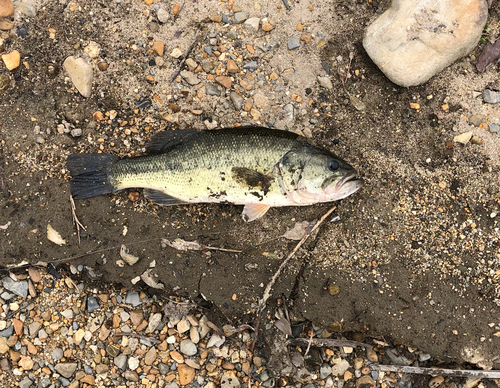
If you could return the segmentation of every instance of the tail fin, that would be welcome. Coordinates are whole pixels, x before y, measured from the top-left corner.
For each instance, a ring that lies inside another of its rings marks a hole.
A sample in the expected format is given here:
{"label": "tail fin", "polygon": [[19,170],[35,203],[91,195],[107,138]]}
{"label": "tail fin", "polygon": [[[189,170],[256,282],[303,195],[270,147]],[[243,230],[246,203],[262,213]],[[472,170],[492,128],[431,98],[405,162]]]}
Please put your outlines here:
{"label": "tail fin", "polygon": [[115,162],[119,160],[118,156],[110,154],[73,154],[68,156],[66,165],[72,176],[70,183],[71,191],[71,195],[76,199],[83,199],[110,193],[115,191],[110,175],[111,171],[111,167]]}

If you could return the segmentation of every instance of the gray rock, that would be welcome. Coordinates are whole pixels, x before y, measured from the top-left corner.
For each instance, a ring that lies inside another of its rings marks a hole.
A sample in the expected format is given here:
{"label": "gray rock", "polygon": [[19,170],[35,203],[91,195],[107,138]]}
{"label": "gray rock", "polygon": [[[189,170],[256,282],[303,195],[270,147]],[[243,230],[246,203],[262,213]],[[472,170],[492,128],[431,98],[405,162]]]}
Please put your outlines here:
{"label": "gray rock", "polygon": [[94,296],[88,296],[87,301],[87,311],[90,313],[99,308],[99,304]]}
{"label": "gray rock", "polygon": [[272,51],[273,50],[280,46],[279,39],[273,38],[266,42],[262,43],[257,46],[260,49],[264,52]]}
{"label": "gray rock", "polygon": [[424,0],[416,2],[412,0],[393,0],[391,7],[374,21],[366,30],[363,45],[371,59],[390,80],[399,86],[412,86],[421,84],[454,62],[468,53],[475,47],[479,40],[488,16],[488,9],[487,2],[483,0],[445,0],[437,2],[433,0]]}
{"label": "gray rock", "polygon": [[286,121],[288,122],[292,122],[294,119],[294,109],[292,104],[288,104],[284,106],[285,116]]}
{"label": "gray rock", "polygon": [[251,72],[253,72],[257,69],[258,65],[256,61],[252,61],[247,63],[242,67],[245,69]]}
{"label": "gray rock", "polygon": [[331,368],[331,372],[333,376],[343,376],[344,374],[350,366],[348,362],[349,361],[347,361],[343,359],[340,363],[335,365]]}
{"label": "gray rock", "polygon": [[27,377],[26,377],[19,383],[18,387],[21,388],[29,388],[33,383],[34,382]]}
{"label": "gray rock", "polygon": [[492,133],[498,133],[500,130],[500,125],[499,125],[495,123],[491,123],[490,125],[489,123],[489,131]]}
{"label": "gray rock", "polygon": [[0,298],[4,300],[5,301],[7,301],[15,297],[16,295],[5,291],[0,294]]}
{"label": "gray rock", "polygon": [[330,376],[332,372],[332,369],[330,365],[326,363],[325,363],[321,366],[320,371],[320,378],[323,380]]}
{"label": "gray rock", "polygon": [[196,75],[195,73],[185,70],[184,70],[180,72],[181,77],[190,85],[196,85],[200,83],[200,81]]}
{"label": "gray rock", "polygon": [[59,361],[63,356],[63,350],[60,348],[55,348],[52,353],[51,355],[53,360],[55,361]]}
{"label": "gray rock", "polygon": [[241,111],[242,108],[244,103],[244,98],[239,94],[233,91],[230,95],[231,100],[234,106],[235,110],[240,111]]}
{"label": "gray rock", "polygon": [[185,355],[190,356],[194,356],[197,352],[197,348],[195,344],[190,340],[186,340],[188,339],[181,341],[180,346],[180,351]]}
{"label": "gray rock", "polygon": [[55,365],[55,370],[61,375],[66,378],[70,378],[74,373],[77,367],[77,363],[60,363]]}
{"label": "gray rock", "polygon": [[225,337],[222,337],[217,334],[213,334],[209,340],[207,344],[207,348],[210,348],[216,346],[216,347],[220,347],[225,341]]}
{"label": "gray rock", "polygon": [[206,83],[205,86],[206,91],[207,95],[215,95],[219,96],[221,94],[217,86],[211,83]]}
{"label": "gray rock", "polygon": [[247,19],[244,24],[245,28],[252,31],[257,32],[259,28],[260,23],[260,19],[257,17],[254,17]]}
{"label": "gray rock", "polygon": [[300,47],[300,43],[299,38],[295,37],[290,37],[287,44],[289,50],[293,50],[298,48]]}
{"label": "gray rock", "polygon": [[203,48],[206,53],[210,56],[212,53],[212,47],[210,46],[204,46]]}
{"label": "gray rock", "polygon": [[333,89],[333,85],[330,79],[330,77],[326,76],[323,77],[319,76],[317,78],[319,83],[321,87],[328,89]]}
{"label": "gray rock", "polygon": [[246,14],[243,12],[236,12],[234,15],[235,22],[238,24],[243,23],[247,18]]}
{"label": "gray rock", "polygon": [[16,282],[12,278],[8,277],[3,277],[2,281],[4,288],[13,293],[24,298],[26,298],[28,293],[28,284],[26,280]]}
{"label": "gray rock", "polygon": [[139,381],[139,377],[136,371],[127,370],[126,372],[125,370],[124,376],[126,380],[134,382],[138,382]]}
{"label": "gray rock", "polygon": [[122,353],[113,359],[113,361],[115,365],[116,366],[120,369],[125,370],[127,365],[127,356]]}
{"label": "gray rock", "polygon": [[483,101],[487,103],[499,103],[500,101],[500,93],[487,89],[486,88],[483,92]]}
{"label": "gray rock", "polygon": [[82,129],[80,128],[76,128],[72,130],[71,131],[71,135],[74,137],[81,137],[82,135]]}
{"label": "gray rock", "polygon": [[35,338],[42,327],[42,323],[40,322],[35,321],[28,326],[29,330],[29,335],[31,338]]}
{"label": "gray rock", "polygon": [[14,328],[13,324],[12,326],[11,324],[9,327],[1,331],[0,332],[0,337],[9,337],[13,334]]}
{"label": "gray rock", "polygon": [[141,299],[138,293],[134,291],[129,291],[127,294],[125,301],[126,304],[129,304],[133,306],[134,307],[136,307],[142,303]]}
{"label": "gray rock", "polygon": [[431,355],[426,353],[419,353],[419,361],[422,362],[429,360],[431,357]]}
{"label": "gray rock", "polygon": [[482,115],[476,114],[469,116],[469,123],[477,127],[482,123],[485,123],[486,121],[486,117]]}
{"label": "gray rock", "polygon": [[162,23],[166,23],[169,19],[169,13],[162,8],[160,8],[159,10],[158,8],[157,15],[158,21]]}
{"label": "gray rock", "polygon": [[61,377],[60,376],[59,381],[63,387],[67,387],[71,384],[70,380],[63,377]]}
{"label": "gray rock", "polygon": [[91,96],[92,88],[93,73],[92,66],[82,58],[77,58],[73,56],[68,56],[63,64],[63,66],[74,85],[80,93],[83,96],[87,98]]}
{"label": "gray rock", "polygon": [[229,30],[228,35],[229,38],[234,40],[237,39],[237,33],[234,31],[230,31]]}
{"label": "gray rock", "polygon": [[166,383],[165,388],[179,388],[178,384],[176,382],[172,382],[167,384]]}

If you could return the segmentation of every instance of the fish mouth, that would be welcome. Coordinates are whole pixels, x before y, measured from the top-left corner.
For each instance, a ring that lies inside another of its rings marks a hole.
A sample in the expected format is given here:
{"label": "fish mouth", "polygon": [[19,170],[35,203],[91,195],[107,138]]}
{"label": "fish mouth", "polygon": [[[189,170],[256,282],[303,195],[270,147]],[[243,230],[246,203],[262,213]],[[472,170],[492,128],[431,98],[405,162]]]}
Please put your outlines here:
{"label": "fish mouth", "polygon": [[342,199],[354,193],[360,189],[363,185],[363,180],[357,177],[357,172],[350,172],[337,183],[335,186],[336,201]]}

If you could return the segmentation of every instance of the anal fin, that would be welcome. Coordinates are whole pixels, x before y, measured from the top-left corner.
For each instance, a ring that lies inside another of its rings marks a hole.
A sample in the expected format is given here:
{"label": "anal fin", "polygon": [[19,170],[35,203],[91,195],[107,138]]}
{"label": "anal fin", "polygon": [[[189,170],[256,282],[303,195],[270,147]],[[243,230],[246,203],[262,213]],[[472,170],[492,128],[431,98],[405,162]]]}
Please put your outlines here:
{"label": "anal fin", "polygon": [[243,219],[247,222],[250,222],[255,220],[261,217],[269,210],[270,206],[263,204],[255,203],[245,204],[242,215]]}
{"label": "anal fin", "polygon": [[147,189],[145,189],[144,192],[145,197],[149,200],[159,205],[164,206],[171,206],[183,204],[186,204],[186,202],[157,190]]}

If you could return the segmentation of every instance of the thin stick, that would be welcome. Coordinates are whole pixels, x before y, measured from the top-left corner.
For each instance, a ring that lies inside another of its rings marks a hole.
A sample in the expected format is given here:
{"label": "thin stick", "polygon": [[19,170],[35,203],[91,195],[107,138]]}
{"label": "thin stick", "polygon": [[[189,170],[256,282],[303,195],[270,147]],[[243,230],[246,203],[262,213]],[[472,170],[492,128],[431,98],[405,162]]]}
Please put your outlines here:
{"label": "thin stick", "polygon": [[197,35],[194,40],[189,47],[184,57],[180,63],[177,70],[174,73],[170,81],[173,82],[177,77],[181,71],[184,64],[199,39],[199,35]]}
{"label": "thin stick", "polygon": [[323,222],[336,208],[335,204],[331,209],[328,210],[314,226],[299,242],[292,251],[282,263],[267,285],[264,292],[263,297],[260,299],[259,304],[257,311],[257,321],[255,327],[255,331],[256,333],[253,340],[250,351],[253,352],[258,336],[259,329],[262,313],[266,307],[266,303],[270,296],[272,288],[283,270],[287,266],[289,262],[300,248],[311,235]]}
{"label": "thin stick", "polygon": [[288,345],[307,346],[311,345],[317,347],[361,347],[372,348],[372,346],[368,344],[355,341],[347,340],[342,340],[325,338],[325,339],[318,338],[314,338],[311,340],[304,338],[295,338],[287,341]]}
{"label": "thin stick", "polygon": [[306,350],[304,354],[304,358],[307,355],[310,349],[310,347],[312,343],[314,331],[312,329],[311,331],[310,337],[309,339]]}
{"label": "thin stick", "polygon": [[381,365],[373,364],[369,367],[373,370],[388,372],[407,373],[413,374],[436,375],[460,377],[473,378],[500,379],[500,370],[467,370],[451,369],[429,368],[405,366],[389,365]]}
{"label": "thin stick", "polygon": [[149,341],[154,344],[159,344],[161,341],[158,340],[153,338],[138,334],[130,332],[129,333],[123,332],[119,332],[121,333],[115,333],[111,336],[116,336],[120,337],[123,336],[128,336],[140,339]]}
{"label": "thin stick", "polygon": [[291,6],[289,4],[287,0],[282,0],[282,1],[284,5],[288,12],[289,11],[291,10]]}
{"label": "thin stick", "polygon": [[80,228],[82,228],[85,232],[86,230],[86,229],[83,224],[81,224],[76,214],[76,209],[74,201],[72,196],[70,193],[70,199],[71,209],[73,220],[73,222],[77,229],[78,244],[80,247]]}

